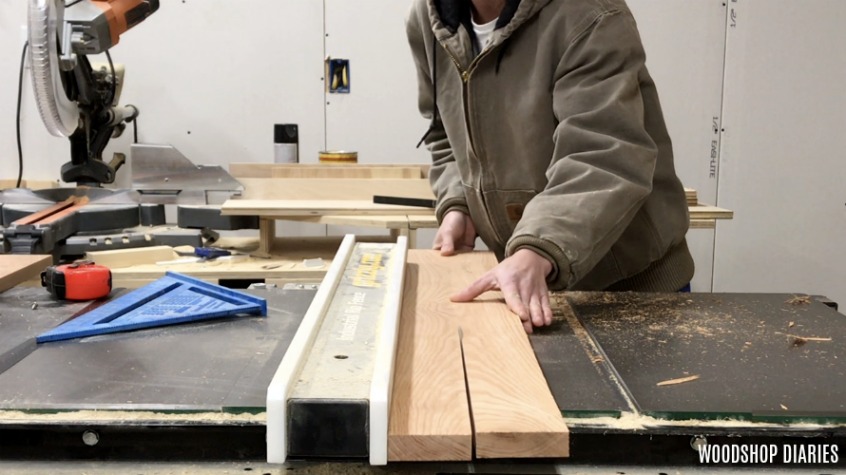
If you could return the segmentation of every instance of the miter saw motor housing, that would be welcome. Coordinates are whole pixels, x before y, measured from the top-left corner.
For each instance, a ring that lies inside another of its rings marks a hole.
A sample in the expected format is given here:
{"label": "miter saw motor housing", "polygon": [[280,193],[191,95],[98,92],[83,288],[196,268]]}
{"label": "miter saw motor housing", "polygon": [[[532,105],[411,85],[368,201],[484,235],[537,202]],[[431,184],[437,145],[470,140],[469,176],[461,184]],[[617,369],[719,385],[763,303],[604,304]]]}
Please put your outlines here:
{"label": "miter saw motor housing", "polygon": [[125,161],[124,154],[116,154],[108,165],[102,160],[102,154],[109,140],[120,135],[128,122],[137,117],[138,111],[134,106],[117,107],[120,87],[114,67],[95,70],[85,55],[103,53],[118,43],[121,34],[156,11],[160,0],[81,0],[66,9],[64,0],[29,0],[28,23],[33,86],[40,114],[49,132],[55,136],[68,137],[71,143],[71,161],[62,166],[61,175],[63,181],[80,185],[97,186],[114,181],[116,171]]}

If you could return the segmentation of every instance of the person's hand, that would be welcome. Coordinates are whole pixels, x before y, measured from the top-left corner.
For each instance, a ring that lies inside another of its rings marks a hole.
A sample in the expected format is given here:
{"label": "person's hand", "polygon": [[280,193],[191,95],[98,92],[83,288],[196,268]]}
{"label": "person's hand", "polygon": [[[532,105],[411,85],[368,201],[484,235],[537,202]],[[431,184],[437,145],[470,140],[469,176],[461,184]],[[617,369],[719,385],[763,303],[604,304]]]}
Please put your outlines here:
{"label": "person's hand", "polygon": [[452,302],[469,302],[485,292],[492,290],[501,290],[508,308],[519,316],[527,333],[532,333],[533,326],[546,326],[552,324],[552,313],[550,305],[548,288],[546,282],[546,277],[552,269],[552,265],[547,259],[528,249],[520,249],[511,256],[507,258],[468,287],[451,298]]}
{"label": "person's hand", "polygon": [[457,210],[453,210],[448,212],[444,217],[434,240],[433,249],[442,251],[439,253],[444,256],[450,256],[462,251],[471,251],[475,248],[476,232],[475,227],[469,215]]}

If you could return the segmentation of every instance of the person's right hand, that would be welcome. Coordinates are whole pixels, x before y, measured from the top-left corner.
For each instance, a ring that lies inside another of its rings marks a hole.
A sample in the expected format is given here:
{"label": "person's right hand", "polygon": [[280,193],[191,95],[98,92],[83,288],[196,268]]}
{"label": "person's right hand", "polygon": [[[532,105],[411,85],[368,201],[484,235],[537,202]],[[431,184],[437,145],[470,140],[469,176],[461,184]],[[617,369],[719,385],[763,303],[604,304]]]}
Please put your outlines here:
{"label": "person's right hand", "polygon": [[458,210],[449,211],[444,217],[433,242],[433,249],[440,250],[441,255],[446,256],[450,256],[462,251],[472,251],[475,246],[475,241],[477,236],[475,227],[470,216]]}

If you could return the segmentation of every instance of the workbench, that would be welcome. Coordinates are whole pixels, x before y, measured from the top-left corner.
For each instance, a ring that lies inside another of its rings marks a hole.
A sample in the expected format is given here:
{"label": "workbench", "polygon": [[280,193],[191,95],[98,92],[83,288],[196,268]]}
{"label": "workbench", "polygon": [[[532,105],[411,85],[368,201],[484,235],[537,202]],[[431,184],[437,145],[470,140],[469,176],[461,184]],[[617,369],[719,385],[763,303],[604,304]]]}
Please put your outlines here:
{"label": "workbench", "polygon": [[[789,294],[659,294],[574,292],[554,294],[555,323],[529,337],[556,404],[570,431],[570,460],[512,462],[511,474],[585,464],[620,465],[698,465],[697,453],[691,446],[699,441],[794,444],[828,443],[843,446],[846,429],[846,318],[823,299]],[[85,309],[86,303],[57,305],[39,288],[16,287],[0,296],[0,460],[263,460],[265,451],[265,390],[313,296],[314,289],[294,287],[248,291],[268,299],[268,318],[245,317],[36,345],[33,337]],[[507,462],[475,462],[472,470],[482,472]],[[399,465],[395,467],[439,470],[446,465]]]}
{"label": "workbench", "polygon": [[[222,207],[222,214],[232,216],[258,216],[260,220],[260,252],[270,254],[274,245],[271,239],[276,236],[276,220],[283,220],[332,225],[363,227],[388,230],[391,237],[407,236],[410,248],[417,248],[417,231],[421,229],[434,229],[439,226],[433,209],[419,207],[373,204],[374,195],[434,200],[428,177],[429,165],[362,165],[342,166],[247,163],[231,163],[229,172],[243,184],[244,190],[240,198],[228,200]],[[715,227],[717,220],[733,219],[733,211],[700,203],[695,189],[684,189],[690,217],[690,229],[710,229]]]}

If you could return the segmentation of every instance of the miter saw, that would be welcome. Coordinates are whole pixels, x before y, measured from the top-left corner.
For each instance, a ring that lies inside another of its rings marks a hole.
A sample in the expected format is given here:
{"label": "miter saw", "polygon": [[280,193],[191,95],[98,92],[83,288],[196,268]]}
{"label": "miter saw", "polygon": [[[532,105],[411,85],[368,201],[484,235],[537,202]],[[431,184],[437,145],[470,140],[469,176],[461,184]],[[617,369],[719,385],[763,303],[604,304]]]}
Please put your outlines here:
{"label": "miter saw", "polygon": [[137,117],[138,111],[134,106],[117,107],[120,85],[113,64],[110,70],[93,68],[86,55],[104,53],[119,42],[120,35],[145,19],[159,8],[159,0],[85,0],[72,2],[72,8],[67,8],[63,0],[30,0],[28,18],[30,54],[32,70],[32,82],[40,114],[47,129],[52,135],[69,138],[71,143],[71,161],[61,168],[62,181],[94,186],[115,181],[115,173],[125,161],[124,155],[117,154],[109,164],[103,161],[102,154],[110,138],[119,136],[127,123]]}
{"label": "miter saw", "polygon": [[[146,180],[138,190],[113,190],[102,188],[103,184],[114,183],[116,171],[125,163],[125,155],[117,152],[109,163],[104,162],[102,154],[110,139],[121,135],[127,124],[137,117],[138,109],[132,105],[118,106],[122,82],[122,69],[112,63],[108,50],[117,44],[122,34],[158,10],[160,0],[70,0],[28,0],[28,29],[32,83],[39,112],[48,131],[55,136],[69,138],[71,146],[71,161],[61,167],[61,179],[78,187],[36,191],[17,189],[0,192],[0,220],[3,242],[0,250],[13,253],[51,253],[57,258],[75,256],[93,250],[162,244],[171,245],[203,245],[204,235],[196,231],[168,228],[150,231],[150,226],[165,226],[165,216],[162,200],[150,202],[143,198],[160,191],[178,193],[182,191],[169,188],[171,182],[185,183],[168,175],[189,175],[213,184],[212,188],[235,191],[242,189],[237,181],[220,178],[220,167],[194,166],[171,148],[135,144],[141,154],[153,155],[143,160],[155,172],[140,173]],[[106,53],[109,64],[95,67],[88,59],[88,55]],[[161,170],[163,161],[169,166],[169,170]],[[145,226],[141,231],[131,228]]]}

